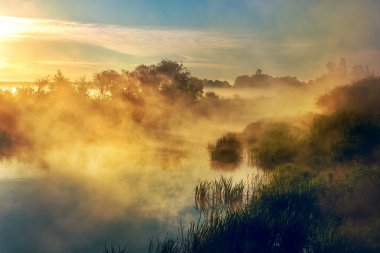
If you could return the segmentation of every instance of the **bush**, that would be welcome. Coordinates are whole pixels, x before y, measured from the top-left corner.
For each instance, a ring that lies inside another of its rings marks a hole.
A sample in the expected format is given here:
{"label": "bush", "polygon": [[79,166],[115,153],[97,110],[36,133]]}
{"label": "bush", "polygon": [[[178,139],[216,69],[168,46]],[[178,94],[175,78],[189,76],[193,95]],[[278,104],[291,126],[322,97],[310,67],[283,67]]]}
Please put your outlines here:
{"label": "bush", "polygon": [[294,162],[296,158],[299,143],[295,136],[292,135],[287,128],[283,127],[280,127],[267,131],[264,135],[251,149],[250,152],[253,156],[255,161],[260,167],[265,168],[274,168],[277,166],[288,163]]}
{"label": "bush", "polygon": [[339,162],[346,162],[356,160],[363,162],[372,162],[378,159],[376,156],[380,145],[380,126],[373,116],[369,115],[346,111],[341,111],[328,116],[319,116],[315,118],[310,128],[308,139],[310,161],[312,165],[315,164],[326,165]]}
{"label": "bush", "polygon": [[240,162],[242,158],[242,145],[239,139],[235,134],[229,133],[228,133],[217,140],[215,144],[209,144],[208,148],[210,155],[212,161],[214,161],[222,163],[228,163],[235,164]]}
{"label": "bush", "polygon": [[344,86],[340,86],[333,89],[328,93],[320,97],[317,102],[320,107],[324,108],[328,112],[335,112],[345,110],[353,111],[361,113],[368,113],[375,114],[379,115],[380,97],[380,77],[371,77],[354,82],[349,85]]}

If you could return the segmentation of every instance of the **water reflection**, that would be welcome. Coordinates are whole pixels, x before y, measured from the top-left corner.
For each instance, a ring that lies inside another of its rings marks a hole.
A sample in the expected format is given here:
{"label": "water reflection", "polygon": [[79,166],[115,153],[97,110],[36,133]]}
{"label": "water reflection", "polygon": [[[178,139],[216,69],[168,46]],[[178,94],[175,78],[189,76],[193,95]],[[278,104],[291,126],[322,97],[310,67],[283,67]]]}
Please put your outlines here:
{"label": "water reflection", "polygon": [[241,166],[241,162],[233,163],[227,163],[216,161],[212,161],[211,159],[210,163],[210,167],[214,170],[225,171],[229,171],[231,172],[236,170]]}
{"label": "water reflection", "polygon": [[[2,253],[18,253],[49,252],[53,253],[70,252],[101,252],[105,243],[116,245],[127,245],[132,252],[147,252],[149,238],[172,231],[176,231],[180,220],[185,225],[198,217],[194,208],[194,189],[199,179],[205,180],[219,178],[221,174],[227,177],[234,175],[237,179],[245,178],[247,174],[254,172],[251,168],[237,164],[228,168],[211,170],[207,151],[204,142],[198,143],[176,142],[176,145],[163,145],[145,146],[140,149],[125,148],[113,149],[105,145],[97,147],[76,148],[71,155],[69,150],[64,154],[51,150],[49,155],[53,160],[45,160],[51,170],[42,170],[39,162],[29,163],[21,162],[16,159],[5,160],[0,163],[0,204],[0,244]],[[79,149],[83,151],[79,155],[74,151]]]}

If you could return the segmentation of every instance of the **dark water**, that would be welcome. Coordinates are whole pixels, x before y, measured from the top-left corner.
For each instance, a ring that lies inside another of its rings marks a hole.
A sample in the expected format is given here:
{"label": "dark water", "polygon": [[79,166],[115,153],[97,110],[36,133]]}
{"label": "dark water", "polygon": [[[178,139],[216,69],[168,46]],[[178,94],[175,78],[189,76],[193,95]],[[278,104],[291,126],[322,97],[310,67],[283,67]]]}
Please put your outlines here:
{"label": "dark water", "polygon": [[149,239],[171,232],[176,232],[180,223],[186,226],[197,217],[193,204],[194,188],[199,179],[215,179],[223,175],[242,179],[255,171],[243,164],[233,171],[211,169],[206,149],[194,149],[189,152],[173,152],[161,147],[154,156],[158,157],[153,165],[148,162],[154,155],[148,154],[134,161],[129,159],[128,165],[121,165],[126,158],[122,153],[111,152],[115,160],[109,161],[107,156],[97,156],[98,161],[94,159],[84,166],[89,169],[77,168],[67,160],[64,168],[46,171],[35,169],[26,176],[21,178],[29,165],[21,165],[16,162],[2,164],[0,174],[4,177],[0,181],[0,253],[35,253],[46,252],[50,253],[77,252],[90,253],[103,251],[105,243],[109,245],[127,245],[131,252],[147,252]]}
{"label": "dark water", "polygon": [[[87,220],[91,214],[83,213],[80,205],[83,200],[83,193],[78,193],[78,189],[72,189],[72,194],[64,200],[56,200],[53,195],[46,198],[46,193],[40,192],[42,188],[37,185],[45,183],[37,179],[32,180],[16,180],[4,181],[0,183],[0,200],[1,204],[0,215],[0,246],[1,252],[17,252],[21,253],[46,252],[102,252],[105,243],[116,245],[127,245],[134,252],[146,252],[147,243],[148,239],[160,233],[174,230],[173,225],[158,218],[140,217],[138,210],[125,210],[125,215],[111,218],[100,218]],[[185,214],[192,214],[192,206],[185,207],[180,211],[178,219]],[[113,207],[105,205],[101,208],[108,209]]]}
{"label": "dark water", "polygon": [[177,232],[180,222],[186,227],[190,222],[198,217],[193,207],[194,189],[198,181],[218,179],[221,175],[228,177],[232,176],[237,180],[246,179],[247,175],[259,172],[243,163],[239,166],[228,169],[220,169],[210,164],[206,145],[231,129],[241,130],[248,122],[239,122],[239,128],[236,122],[221,124],[207,122],[203,124],[197,124],[189,124],[186,129],[177,132],[178,136],[155,136],[155,140],[137,136],[134,142],[126,141],[103,143],[96,145],[70,143],[66,146],[52,147],[44,153],[44,166],[38,163],[19,162],[15,159],[8,161],[0,161],[0,253],[56,253],[77,252],[86,253],[103,252],[104,245],[127,246],[131,252],[147,252],[149,239],[164,236],[169,232]]}

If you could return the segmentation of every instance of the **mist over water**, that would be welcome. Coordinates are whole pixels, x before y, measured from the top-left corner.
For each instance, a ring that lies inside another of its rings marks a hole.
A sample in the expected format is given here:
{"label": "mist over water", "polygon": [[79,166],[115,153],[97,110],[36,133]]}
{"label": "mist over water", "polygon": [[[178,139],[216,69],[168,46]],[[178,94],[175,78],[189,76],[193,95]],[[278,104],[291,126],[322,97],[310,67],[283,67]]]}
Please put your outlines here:
{"label": "mist over water", "polygon": [[150,137],[141,133],[131,136],[127,133],[121,135],[126,139],[120,140],[112,137],[119,128],[110,129],[104,134],[113,140],[92,143],[74,138],[68,134],[63,137],[45,135],[40,138],[57,138],[61,141],[55,143],[47,142],[49,148],[35,160],[23,160],[13,156],[3,159],[1,163],[0,196],[1,207],[0,216],[0,235],[3,252],[100,252],[105,243],[116,245],[127,245],[134,252],[146,252],[149,238],[178,230],[179,220],[186,226],[197,218],[193,205],[194,188],[198,180],[217,179],[220,175],[233,176],[236,180],[246,179],[248,175],[257,173],[256,169],[247,166],[245,159],[235,171],[228,171],[211,169],[208,153],[206,148],[209,143],[225,132],[244,128],[245,122],[212,122],[199,120],[183,122],[188,126],[176,133],[164,133],[160,136]]}
{"label": "mist over water", "polygon": [[[0,0],[0,253],[243,253],[252,252],[313,253],[322,252],[347,253],[380,252],[380,246],[380,71],[380,0],[265,1],[259,0],[221,1],[209,0],[178,1],[166,0],[70,0],[58,1],[36,0]],[[113,250],[127,246],[127,251]]]}
{"label": "mist over water", "polygon": [[[173,77],[168,74],[149,74],[151,69],[181,66],[174,62],[164,61],[157,66],[141,67],[131,73],[101,72],[95,81],[104,82],[110,75],[117,84],[126,89],[120,91],[116,85],[108,87],[108,93],[96,86],[99,92],[95,96],[80,92],[80,88],[89,84],[83,80],[75,83],[76,90],[60,72],[56,74],[54,82],[45,84],[42,79],[32,91],[21,87],[15,92],[4,91],[0,98],[1,105],[0,112],[0,153],[2,158],[0,164],[0,243],[2,252],[31,253],[36,252],[101,252],[105,245],[126,245],[133,252],[147,252],[149,239],[170,232],[176,232],[181,222],[185,228],[199,217],[194,208],[194,188],[200,180],[214,180],[222,176],[231,177],[238,182],[265,172],[249,163],[248,150],[244,147],[241,162],[236,166],[220,167],[211,162],[207,147],[225,133],[242,133],[251,122],[282,121],[302,130],[309,124],[310,115],[321,111],[314,102],[327,89],[344,82],[334,75],[300,87],[281,86],[274,83],[272,87],[250,88],[204,88],[205,96],[195,88],[198,80],[191,79],[190,74],[179,68]],[[189,90],[178,92],[175,81],[176,75],[184,78]],[[208,92],[214,92],[218,98],[207,98]],[[149,82],[163,83],[167,86],[153,86]]]}

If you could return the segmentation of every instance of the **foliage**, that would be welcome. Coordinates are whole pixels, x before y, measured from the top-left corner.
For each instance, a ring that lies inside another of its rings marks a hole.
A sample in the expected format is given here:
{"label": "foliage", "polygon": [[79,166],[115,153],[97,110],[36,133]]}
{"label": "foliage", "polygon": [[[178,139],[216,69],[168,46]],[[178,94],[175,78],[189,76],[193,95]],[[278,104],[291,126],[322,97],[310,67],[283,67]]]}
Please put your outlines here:
{"label": "foliage", "polygon": [[128,252],[127,247],[122,248],[119,246],[118,248],[114,248],[112,245],[109,249],[106,244],[105,247],[105,248],[103,252],[106,253],[126,253]]}
{"label": "foliage", "polygon": [[[375,239],[376,234],[366,234],[368,238],[363,238],[362,233],[373,227],[371,222],[356,220],[356,232],[353,228],[352,222],[337,214],[332,210],[326,210],[323,205],[328,199],[329,203],[339,197],[337,186],[346,191],[351,187],[356,188],[356,184],[349,183],[349,179],[343,179],[347,184],[343,186],[339,184],[330,185],[314,173],[288,166],[276,171],[269,183],[255,189],[257,194],[250,195],[249,201],[244,203],[241,207],[237,209],[224,206],[228,211],[222,216],[212,222],[205,221],[191,226],[187,233],[182,232],[176,237],[168,236],[162,240],[151,242],[151,252],[163,253],[168,252],[227,252],[335,252],[376,252],[380,249],[380,245]],[[220,189],[213,187],[219,184],[202,182],[198,187],[207,188],[209,196],[218,196]],[[365,171],[371,176],[378,173],[376,169],[367,167]],[[231,189],[244,187],[241,182],[224,188]],[[229,182],[229,180],[221,179],[218,183]],[[352,192],[348,191],[348,195],[352,196]],[[199,188],[195,193],[199,195]],[[219,201],[224,202],[222,197]]]}
{"label": "foliage", "polygon": [[228,81],[212,80],[204,79],[202,80],[204,87],[211,88],[230,88],[232,87],[230,83]]}
{"label": "foliage", "polygon": [[294,162],[297,154],[298,148],[298,141],[295,136],[291,134],[288,128],[284,127],[277,127],[266,132],[256,144],[252,147],[250,151],[254,157],[258,165],[263,168],[273,168],[282,164]]}
{"label": "foliage", "polygon": [[251,163],[265,169],[271,169],[285,164],[290,163],[317,169],[325,169],[343,163],[349,163],[355,161],[363,163],[370,164],[380,161],[380,124],[379,117],[375,114],[343,110],[327,115],[315,115],[308,127],[307,131],[298,131],[283,123],[265,123],[259,122],[250,124],[246,129],[241,136],[243,142],[248,149],[249,157]]}
{"label": "foliage", "polygon": [[99,93],[99,98],[105,99],[108,96],[117,96],[121,93],[123,89],[124,81],[123,77],[117,72],[113,70],[108,70],[94,75],[94,83],[96,88],[97,86]]}
{"label": "foliage", "polygon": [[309,148],[309,159],[312,164],[327,164],[339,162],[346,162],[354,160],[365,162],[372,162],[378,159],[376,151],[379,149],[380,141],[380,126],[372,115],[362,114],[347,111],[343,111],[329,115],[316,117],[310,127],[307,143]]}
{"label": "foliage", "polygon": [[211,182],[203,181],[199,182],[195,189],[195,207],[198,212],[204,216],[205,221],[210,223],[214,223],[224,216],[227,210],[237,210],[241,208],[245,202],[247,198],[247,191],[245,186],[242,181],[233,185],[232,178],[228,179],[221,177],[220,179]]}
{"label": "foliage", "polygon": [[52,77],[52,81],[48,83],[49,87],[49,91],[54,94],[59,92],[60,93],[64,93],[73,92],[73,88],[69,79],[63,75],[61,71],[59,70],[57,70],[56,74]]}
{"label": "foliage", "polygon": [[137,67],[131,72],[125,71],[125,74],[129,80],[135,80],[143,87],[159,92],[168,98],[173,99],[180,97],[192,100],[197,100],[202,96],[203,90],[203,85],[200,79],[192,77],[190,71],[181,64],[174,61],[167,60],[163,60],[156,65],[147,66],[145,65],[141,65]]}
{"label": "foliage", "polygon": [[332,113],[333,112],[345,110],[352,111],[369,114],[379,114],[378,109],[380,105],[380,77],[367,77],[366,79],[362,79],[351,84],[334,88],[329,92],[319,98],[317,102],[323,108],[328,112]]}
{"label": "foliage", "polygon": [[209,144],[208,148],[210,155],[212,161],[217,161],[223,163],[238,163],[241,161],[242,155],[242,145],[237,135],[230,133],[228,133],[223,136],[217,140],[215,144]]}
{"label": "foliage", "polygon": [[300,81],[295,77],[285,76],[287,77],[273,77],[267,74],[263,74],[262,70],[258,69],[254,75],[248,76],[250,75],[246,75],[238,76],[235,80],[234,87],[243,88],[263,88],[272,86],[273,84],[299,87],[303,87],[304,83]]}

